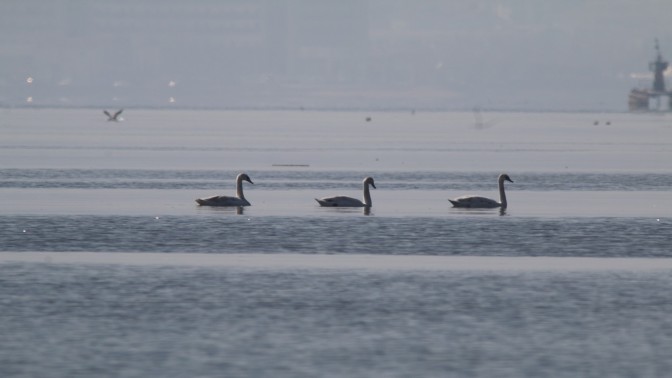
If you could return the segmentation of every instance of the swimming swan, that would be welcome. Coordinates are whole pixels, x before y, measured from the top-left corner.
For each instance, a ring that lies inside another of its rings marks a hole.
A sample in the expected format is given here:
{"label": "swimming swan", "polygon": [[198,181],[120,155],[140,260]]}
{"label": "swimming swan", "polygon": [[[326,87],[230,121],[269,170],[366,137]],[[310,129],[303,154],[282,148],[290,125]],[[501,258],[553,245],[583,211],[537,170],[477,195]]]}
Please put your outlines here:
{"label": "swimming swan", "polygon": [[375,189],[374,179],[370,177],[366,177],[363,181],[363,196],[364,202],[357,199],[345,196],[326,197],[319,199],[314,199],[323,207],[372,207],[372,202],[369,187],[369,185]]}
{"label": "swimming swan", "polygon": [[113,114],[109,113],[106,109],[102,112],[108,117],[108,121],[114,121],[116,122],[120,120],[119,116],[123,111],[123,109],[121,109],[119,110]]}
{"label": "swimming swan", "polygon": [[194,200],[200,205],[203,206],[250,206],[251,204],[245,198],[243,192],[243,181],[246,181],[252,184],[253,183],[248,175],[244,173],[240,173],[236,178],[236,197],[226,196],[215,196],[207,198]]}
{"label": "swimming swan", "polygon": [[513,182],[507,174],[501,174],[498,179],[499,192],[500,196],[500,203],[492,199],[479,196],[463,196],[450,201],[454,207],[467,208],[496,208],[507,209],[507,201],[504,188],[504,181]]}

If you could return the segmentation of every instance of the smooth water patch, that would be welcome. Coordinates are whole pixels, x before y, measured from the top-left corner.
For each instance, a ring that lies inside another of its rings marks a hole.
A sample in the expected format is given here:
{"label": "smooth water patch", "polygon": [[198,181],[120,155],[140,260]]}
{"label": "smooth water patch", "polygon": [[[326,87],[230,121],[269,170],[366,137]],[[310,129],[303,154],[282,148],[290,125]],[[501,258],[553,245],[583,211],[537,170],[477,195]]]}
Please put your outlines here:
{"label": "smooth water patch", "polygon": [[314,271],[319,270],[335,271],[406,272],[434,271],[449,272],[581,272],[641,272],[672,271],[672,258],[558,257],[442,256],[351,254],[352,255],[276,253],[266,254],[233,253],[227,254],[177,253],[113,252],[1,252],[0,257],[0,264],[25,263],[92,265],[161,266],[225,268],[264,270]]}
{"label": "smooth water patch", "polygon": [[[363,214],[385,217],[463,217],[500,215],[499,210],[458,209],[453,207],[447,199],[466,194],[476,194],[498,199],[498,193],[491,188],[479,190],[388,190],[383,183],[377,185],[378,189],[372,191],[373,207],[367,212],[357,209],[320,208],[314,198],[335,195],[345,195],[357,198],[362,198],[361,182],[358,186],[346,185],[342,186],[332,185],[311,189],[267,190],[261,184],[245,185],[245,196],[253,205],[240,209],[197,206],[195,199],[216,195],[235,195],[233,186],[222,189],[156,190],[134,189],[0,189],[0,206],[4,215],[114,215],[181,216],[243,214],[249,216],[317,217]],[[513,190],[506,193],[509,205],[504,214],[513,217],[638,217],[663,218],[672,213],[672,191],[531,191]]]}
{"label": "smooth water patch", "polygon": [[509,171],[560,172],[568,171],[595,172],[670,172],[672,128],[668,117],[652,115],[610,114],[610,125],[594,126],[594,119],[604,118],[604,114],[538,113],[500,113],[491,115],[499,120],[492,128],[475,128],[473,113],[424,112],[413,115],[407,112],[378,112],[371,122],[364,122],[364,115],[358,112],[313,112],[148,110],[136,109],[124,112],[127,121],[113,125],[101,119],[98,110],[86,109],[53,110],[11,109],[1,127],[3,139],[0,143],[0,168],[161,169],[197,169],[266,170],[277,164],[301,164],[319,171],[345,170],[376,171],[417,170],[475,172]]}

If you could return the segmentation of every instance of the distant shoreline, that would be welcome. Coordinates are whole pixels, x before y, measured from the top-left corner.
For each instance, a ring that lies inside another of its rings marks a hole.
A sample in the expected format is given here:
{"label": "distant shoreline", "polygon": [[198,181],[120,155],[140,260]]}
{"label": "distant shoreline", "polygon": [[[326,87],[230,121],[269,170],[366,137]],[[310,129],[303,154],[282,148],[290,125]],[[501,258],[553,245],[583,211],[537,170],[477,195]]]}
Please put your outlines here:
{"label": "distant shoreline", "polygon": [[[350,112],[361,113],[370,112],[393,113],[407,113],[411,114],[422,113],[473,113],[475,109],[469,108],[401,107],[335,107],[269,106],[262,106],[258,107],[250,106],[215,107],[207,106],[128,106],[119,104],[70,106],[48,105],[13,105],[0,103],[0,109],[8,110],[17,109],[28,110],[32,109],[37,110],[84,110],[88,109],[99,110],[106,108],[142,110],[195,111],[257,111],[280,112],[292,111],[321,112]],[[591,114],[595,113],[606,114],[667,114],[663,111],[657,112],[631,112],[626,109],[621,110],[607,109],[541,109],[489,108],[479,107],[480,113],[509,113],[552,114],[556,113],[563,114]]]}

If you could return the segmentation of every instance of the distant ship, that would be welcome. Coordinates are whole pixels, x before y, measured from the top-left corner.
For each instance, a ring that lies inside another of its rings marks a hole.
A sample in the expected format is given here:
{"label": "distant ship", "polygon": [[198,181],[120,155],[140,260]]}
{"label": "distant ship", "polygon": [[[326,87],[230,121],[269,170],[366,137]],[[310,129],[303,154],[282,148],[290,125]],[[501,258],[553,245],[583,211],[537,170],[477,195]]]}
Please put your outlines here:
{"label": "distant ship", "polygon": [[119,110],[113,114],[110,113],[106,110],[103,111],[104,114],[107,115],[108,119],[108,121],[114,121],[116,122],[121,120],[119,117],[119,116],[123,111],[123,109],[121,109]]}
{"label": "distant ship", "polygon": [[672,91],[667,91],[665,83],[664,72],[669,67],[669,63],[663,60],[657,38],[655,42],[655,47],[657,54],[656,61],[649,63],[649,68],[654,74],[654,79],[651,89],[643,88],[636,88],[631,90],[628,101],[629,110],[633,112],[660,111],[662,107],[661,100],[667,98],[667,111],[672,111]]}

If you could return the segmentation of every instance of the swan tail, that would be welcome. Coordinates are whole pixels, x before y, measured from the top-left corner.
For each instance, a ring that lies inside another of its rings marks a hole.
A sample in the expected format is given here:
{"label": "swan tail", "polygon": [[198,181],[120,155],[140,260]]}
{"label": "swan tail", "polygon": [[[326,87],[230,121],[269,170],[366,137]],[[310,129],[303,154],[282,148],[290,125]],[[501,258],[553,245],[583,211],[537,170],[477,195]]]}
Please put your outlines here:
{"label": "swan tail", "polygon": [[454,207],[458,207],[459,205],[458,201],[456,201],[449,199],[449,200],[453,206]]}
{"label": "swan tail", "polygon": [[325,207],[347,207],[347,205],[340,203],[332,198],[319,199],[315,199],[319,204],[320,206]]}
{"label": "swan tail", "polygon": [[334,206],[327,201],[315,198],[319,205],[324,207],[327,206]]}

